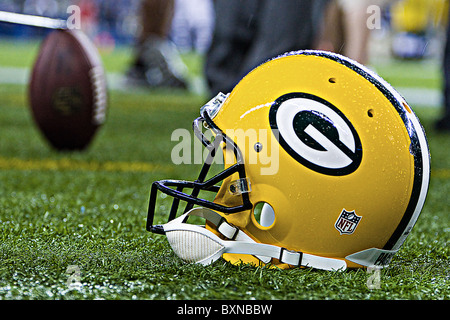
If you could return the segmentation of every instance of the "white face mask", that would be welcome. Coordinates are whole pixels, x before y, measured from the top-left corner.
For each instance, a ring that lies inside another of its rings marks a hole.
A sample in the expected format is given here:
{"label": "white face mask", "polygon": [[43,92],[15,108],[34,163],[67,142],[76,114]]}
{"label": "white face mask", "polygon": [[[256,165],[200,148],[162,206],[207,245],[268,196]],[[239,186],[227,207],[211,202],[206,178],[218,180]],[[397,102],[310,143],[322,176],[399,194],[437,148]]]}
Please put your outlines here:
{"label": "white face mask", "polygon": [[[176,255],[186,262],[207,265],[212,263],[221,257],[225,253],[247,254],[255,256],[264,263],[270,263],[271,259],[275,258],[284,263],[295,266],[313,267],[318,269],[340,271],[345,270],[347,266],[344,260],[322,257],[295,251],[291,251],[284,248],[272,245],[257,243],[241,230],[230,224],[221,216],[215,212],[206,208],[199,207],[193,209],[179,217],[163,225],[164,231],[167,237],[168,241]],[[229,240],[223,240],[203,226],[189,224],[184,222],[189,216],[197,216],[205,219],[215,226],[216,230]]]}

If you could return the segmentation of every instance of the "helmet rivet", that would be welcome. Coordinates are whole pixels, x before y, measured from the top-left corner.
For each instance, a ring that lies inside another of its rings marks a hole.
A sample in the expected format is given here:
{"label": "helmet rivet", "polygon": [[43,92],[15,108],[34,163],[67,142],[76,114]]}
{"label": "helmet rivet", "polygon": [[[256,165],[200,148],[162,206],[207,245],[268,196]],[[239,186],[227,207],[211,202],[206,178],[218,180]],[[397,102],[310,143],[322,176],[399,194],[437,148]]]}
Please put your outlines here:
{"label": "helmet rivet", "polygon": [[260,152],[262,150],[263,146],[260,142],[256,142],[258,143],[255,143],[254,148],[256,152]]}

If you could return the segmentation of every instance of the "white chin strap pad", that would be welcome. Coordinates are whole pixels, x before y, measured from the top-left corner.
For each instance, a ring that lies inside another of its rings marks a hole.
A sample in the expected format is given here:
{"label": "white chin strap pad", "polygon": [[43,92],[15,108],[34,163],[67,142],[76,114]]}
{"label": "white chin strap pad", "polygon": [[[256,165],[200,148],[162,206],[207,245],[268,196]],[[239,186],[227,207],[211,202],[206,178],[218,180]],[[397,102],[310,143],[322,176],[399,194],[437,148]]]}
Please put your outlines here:
{"label": "white chin strap pad", "polygon": [[[193,227],[201,230],[188,230],[188,228],[166,230],[166,234],[168,241],[176,255],[186,262],[193,263],[198,263],[203,265],[207,265],[218,259],[224,253],[226,248],[221,242],[207,235],[209,231],[198,226]],[[204,233],[199,231],[207,231]]]}
{"label": "white chin strap pad", "polygon": [[[310,267],[318,269],[340,271],[345,270],[347,266],[344,260],[322,257],[295,251],[291,251],[281,247],[267,244],[257,243],[241,230],[230,224],[221,216],[215,212],[206,208],[195,208],[164,225],[163,225],[168,241],[176,255],[186,262],[206,265],[210,264],[218,259],[225,253],[247,254],[255,256],[265,263],[269,263],[272,258],[277,258],[280,262],[295,266],[299,266]],[[182,222],[188,217],[192,215],[204,218],[214,225],[217,231],[229,240],[223,240],[203,226],[190,224]]]}

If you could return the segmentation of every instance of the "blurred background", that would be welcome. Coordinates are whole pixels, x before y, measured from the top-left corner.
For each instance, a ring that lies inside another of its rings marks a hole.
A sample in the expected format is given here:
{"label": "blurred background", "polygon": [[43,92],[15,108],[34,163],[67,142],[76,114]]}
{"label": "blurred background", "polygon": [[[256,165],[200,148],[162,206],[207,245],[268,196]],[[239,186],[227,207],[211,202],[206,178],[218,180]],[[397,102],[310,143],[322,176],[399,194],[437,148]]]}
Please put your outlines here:
{"label": "blurred background", "polygon": [[[341,13],[339,18],[323,5],[320,22],[317,26],[317,41],[314,48],[339,52],[373,68],[395,86],[400,86],[400,90],[407,98],[412,99],[411,104],[425,104],[436,107],[442,103],[442,59],[445,42],[445,28],[448,18],[448,0],[419,0],[367,1],[376,5],[382,10],[378,11],[369,8],[362,13],[369,32],[363,35],[347,35],[347,41],[343,35],[330,34],[337,30],[336,26],[340,23],[340,30],[345,30],[345,22],[353,21],[345,17],[345,6],[362,1],[329,0],[319,0],[331,7],[338,7]],[[128,72],[133,62],[136,43],[143,28],[140,18],[142,0],[119,0],[115,1],[97,0],[0,0],[0,10],[65,19],[69,16],[66,9],[71,5],[78,5],[81,11],[81,28],[92,40],[100,50],[110,78],[111,88],[123,88],[122,76]],[[204,59],[212,40],[216,18],[213,0],[175,0],[167,38],[175,45],[188,69],[187,86],[194,92],[203,94],[208,91],[208,85],[205,80],[204,67]],[[11,44],[18,46],[28,43],[39,43],[49,31],[43,29],[0,22],[0,82],[25,81],[21,70],[15,70],[15,75],[7,76],[6,69],[1,67],[7,65],[25,68],[31,67],[34,51],[30,51],[29,56],[11,58]],[[354,56],[344,49],[344,43],[361,36],[366,38],[368,44]],[[410,74],[406,76],[404,72],[402,61],[406,63]],[[407,81],[397,84],[399,79]]]}
{"label": "blurred background", "polygon": [[[118,0],[114,1],[98,0],[0,0],[0,10],[65,19],[68,17],[67,8],[74,4],[80,7],[82,15],[82,28],[99,46],[131,45],[140,29],[140,23],[137,18],[141,0]],[[448,0],[396,0],[383,2],[380,28],[376,25],[374,41],[378,41],[385,37],[391,39],[390,47],[396,55],[406,58],[417,57],[429,57],[439,55],[444,29],[447,22]],[[181,50],[195,50],[201,52],[205,52],[209,45],[214,26],[214,18],[213,0],[175,0],[175,8],[170,37]],[[38,28],[0,23],[0,37],[6,37],[33,38],[42,36],[43,30]]]}
{"label": "blurred background", "polygon": [[[272,38],[258,40],[267,44],[258,44],[256,39],[263,20],[267,19],[257,7],[262,1],[180,0],[163,1],[159,0],[0,0],[0,10],[63,19],[69,19],[68,7],[74,5],[79,6],[81,27],[100,51],[108,76],[109,90],[128,90],[132,87],[165,87],[187,89],[192,93],[204,95],[208,98],[220,91],[229,91],[240,78],[253,67],[270,57],[290,50],[307,49],[321,49],[341,53],[373,69],[394,86],[415,107],[422,106],[440,108],[437,112],[447,118],[444,130],[449,128],[449,111],[444,110],[444,81],[443,63],[449,7],[449,0],[334,0],[298,1],[299,6],[309,7],[297,19],[311,21],[291,27],[285,22],[286,28],[299,29],[312,28],[310,32],[292,33],[292,37],[308,37],[315,41],[291,42],[288,46],[271,48]],[[26,83],[40,43],[50,31],[44,29],[0,22],[0,83]],[[258,48],[267,56],[244,56],[253,54]],[[280,6],[276,7],[278,16],[284,14]],[[161,63],[169,66],[161,70]],[[218,36],[214,42],[214,31]],[[162,62],[155,66],[159,58]],[[243,45],[245,41],[253,43]]]}
{"label": "blurred background", "polygon": [[[65,19],[70,15],[66,12],[69,5],[78,5],[81,10],[82,29],[87,34],[101,47],[113,47],[117,45],[131,45],[140,29],[140,24],[137,17],[141,0],[119,0],[115,1],[99,0],[5,0],[0,0],[0,10],[11,12],[39,15],[48,17]],[[209,44],[214,22],[214,15],[212,7],[212,0],[176,0],[176,8],[172,23],[171,38],[182,50],[194,50],[204,52]],[[38,28],[0,23],[0,37],[30,39],[42,36],[46,31]]]}

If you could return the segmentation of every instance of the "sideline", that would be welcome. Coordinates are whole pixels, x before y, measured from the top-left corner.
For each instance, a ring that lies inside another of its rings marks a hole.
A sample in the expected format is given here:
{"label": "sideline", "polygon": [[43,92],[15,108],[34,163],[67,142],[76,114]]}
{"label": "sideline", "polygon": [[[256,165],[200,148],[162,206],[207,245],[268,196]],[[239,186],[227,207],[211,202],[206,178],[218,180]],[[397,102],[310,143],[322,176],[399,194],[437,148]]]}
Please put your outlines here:
{"label": "sideline", "polygon": [[145,162],[126,162],[104,161],[106,162],[91,161],[75,160],[66,158],[60,159],[26,159],[0,157],[0,169],[3,170],[39,171],[95,171],[122,172],[142,172],[146,173],[153,172],[170,171],[171,167],[164,165]]}
{"label": "sideline", "polygon": [[[408,103],[413,106],[428,107],[436,108],[442,106],[442,102],[443,100],[441,91],[437,89],[429,89],[417,87],[418,88],[410,87],[401,87],[396,88],[405,98]],[[31,71],[26,68],[0,66],[0,84],[20,84],[25,85],[28,83],[29,73]],[[120,73],[107,73],[106,76],[109,90],[125,91],[129,91],[128,87],[124,85],[123,75]],[[193,91],[198,93],[202,91],[201,79],[192,79],[193,85]]]}

